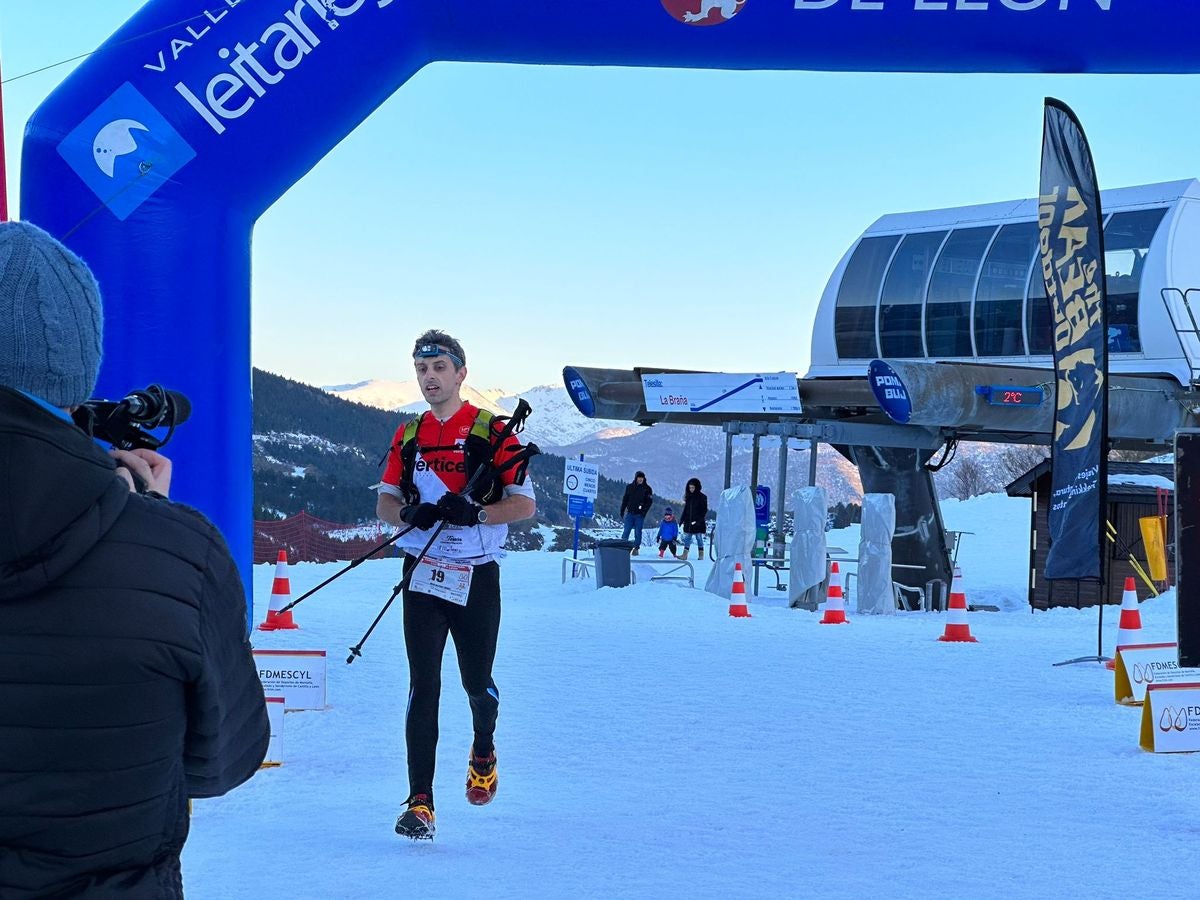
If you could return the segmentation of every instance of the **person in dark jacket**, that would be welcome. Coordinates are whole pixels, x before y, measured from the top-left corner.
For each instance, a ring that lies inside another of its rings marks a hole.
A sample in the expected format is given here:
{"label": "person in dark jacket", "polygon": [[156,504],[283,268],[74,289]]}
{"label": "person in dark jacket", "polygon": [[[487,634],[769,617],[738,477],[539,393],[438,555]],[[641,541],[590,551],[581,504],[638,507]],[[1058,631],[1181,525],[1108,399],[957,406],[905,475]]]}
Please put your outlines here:
{"label": "person in dark jacket", "polygon": [[645,517],[651,506],[654,492],[647,482],[645,472],[637,471],[633,481],[628,484],[624,492],[620,508],[623,524],[622,540],[628,540],[632,531],[635,535],[635,546],[631,553],[637,555],[642,542]]}
{"label": "person in dark jacket", "polygon": [[702,492],[700,479],[691,477],[686,484],[684,503],[680,518],[683,530],[683,552],[680,558],[686,560],[693,539],[697,546],[698,558],[703,558],[704,552],[703,539],[707,529],[707,519],[708,507],[706,495]]}
{"label": "person in dark jacket", "polygon": [[68,414],[94,391],[101,350],[102,311],[96,282],[84,263],[44,232],[24,223],[1,223],[0,228],[0,585],[0,897],[182,898],[180,854],[189,830],[188,798],[217,797],[252,777],[266,753],[269,731],[264,699],[247,639],[246,605],[241,579],[219,531],[199,512],[169,500],[170,460],[150,450],[106,452],[74,424]]}

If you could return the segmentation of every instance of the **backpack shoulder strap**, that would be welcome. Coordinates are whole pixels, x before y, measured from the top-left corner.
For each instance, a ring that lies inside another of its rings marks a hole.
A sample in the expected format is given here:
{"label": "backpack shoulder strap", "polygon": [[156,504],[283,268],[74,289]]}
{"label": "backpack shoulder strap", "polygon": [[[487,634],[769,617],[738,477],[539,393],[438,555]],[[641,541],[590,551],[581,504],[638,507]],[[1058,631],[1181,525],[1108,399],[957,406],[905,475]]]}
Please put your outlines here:
{"label": "backpack shoulder strap", "polygon": [[424,419],[425,413],[422,414],[409,420],[405,425],[402,437],[401,445],[402,449],[409,444],[416,438],[420,425]]}
{"label": "backpack shoulder strap", "polygon": [[413,472],[416,459],[417,447],[416,438],[421,424],[424,420],[425,412],[420,415],[411,419],[405,424],[398,450],[402,464],[400,487],[410,502],[415,502],[419,495],[414,483]]}
{"label": "backpack shoulder strap", "polygon": [[482,408],[478,410],[470,431],[470,435],[487,441],[490,447],[492,444],[492,424],[496,417],[489,411]]}

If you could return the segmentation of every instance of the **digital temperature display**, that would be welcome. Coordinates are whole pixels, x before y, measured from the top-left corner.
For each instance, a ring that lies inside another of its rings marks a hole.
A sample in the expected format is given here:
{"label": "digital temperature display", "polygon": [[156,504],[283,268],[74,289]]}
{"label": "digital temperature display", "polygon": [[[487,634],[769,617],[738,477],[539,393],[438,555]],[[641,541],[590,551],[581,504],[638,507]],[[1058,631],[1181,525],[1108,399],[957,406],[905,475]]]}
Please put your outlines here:
{"label": "digital temperature display", "polygon": [[991,386],[979,389],[979,393],[986,393],[989,404],[1003,406],[1037,406],[1043,403],[1045,395],[1044,389],[1040,387]]}

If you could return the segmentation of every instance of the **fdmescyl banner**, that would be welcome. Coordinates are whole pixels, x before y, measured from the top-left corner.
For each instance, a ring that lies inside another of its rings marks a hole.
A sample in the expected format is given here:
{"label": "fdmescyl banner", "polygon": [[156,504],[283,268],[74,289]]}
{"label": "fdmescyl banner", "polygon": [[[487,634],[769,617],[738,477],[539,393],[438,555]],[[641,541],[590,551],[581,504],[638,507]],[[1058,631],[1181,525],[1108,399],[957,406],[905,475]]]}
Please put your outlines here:
{"label": "fdmescyl banner", "polygon": [[1049,519],[1050,543],[1045,573],[1047,579],[1101,578],[1106,488],[1107,408],[1106,296],[1099,188],[1087,139],[1074,113],[1063,103],[1047,97],[1045,105],[1039,200],[1040,257],[1047,296],[1053,315],[1056,398],[1055,430],[1052,442],[1052,480]]}

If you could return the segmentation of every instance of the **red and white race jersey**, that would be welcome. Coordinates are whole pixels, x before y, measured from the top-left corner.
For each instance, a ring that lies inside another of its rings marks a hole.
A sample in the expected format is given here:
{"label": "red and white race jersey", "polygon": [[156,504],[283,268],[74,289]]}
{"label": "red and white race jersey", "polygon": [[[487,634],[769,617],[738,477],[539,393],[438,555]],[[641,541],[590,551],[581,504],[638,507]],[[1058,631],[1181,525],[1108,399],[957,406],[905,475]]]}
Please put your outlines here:
{"label": "red and white race jersey", "polygon": [[[467,484],[467,473],[464,445],[478,414],[478,408],[465,402],[460,409],[443,423],[431,413],[424,414],[417,429],[417,448],[412,479],[422,502],[436,503],[445,492],[460,492]],[[484,524],[473,526],[445,526],[429,552],[432,557],[480,563],[495,559],[500,554],[509,529],[506,524]],[[400,485],[404,471],[400,450],[404,429],[403,424],[396,432],[386,468],[378,490],[403,499]],[[505,496],[517,494],[534,498],[533,486],[528,480],[522,486],[515,483],[517,466],[500,473]],[[413,529],[397,542],[399,546],[416,554],[424,547],[432,530]],[[494,463],[498,468],[522,449],[520,443],[511,435],[495,453]],[[494,423],[493,430],[497,433],[503,428],[502,423]]]}

